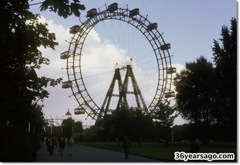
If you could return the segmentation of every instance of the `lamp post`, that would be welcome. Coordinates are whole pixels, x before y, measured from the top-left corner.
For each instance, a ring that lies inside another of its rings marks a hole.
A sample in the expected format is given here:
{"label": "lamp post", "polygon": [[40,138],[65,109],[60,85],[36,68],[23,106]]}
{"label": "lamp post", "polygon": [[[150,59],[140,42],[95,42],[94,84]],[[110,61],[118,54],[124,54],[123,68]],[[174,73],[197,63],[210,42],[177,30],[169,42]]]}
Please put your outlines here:
{"label": "lamp post", "polygon": [[62,124],[62,137],[63,135],[63,130],[64,124]]}

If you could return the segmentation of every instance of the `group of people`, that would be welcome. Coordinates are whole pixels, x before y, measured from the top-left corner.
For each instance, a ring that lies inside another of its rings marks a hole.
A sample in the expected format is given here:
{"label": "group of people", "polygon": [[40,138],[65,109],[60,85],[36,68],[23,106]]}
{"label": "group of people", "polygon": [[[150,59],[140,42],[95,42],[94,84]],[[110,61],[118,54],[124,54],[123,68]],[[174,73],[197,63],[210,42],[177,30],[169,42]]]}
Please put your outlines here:
{"label": "group of people", "polygon": [[[46,139],[47,148],[47,152],[48,150],[50,156],[54,154],[54,148],[58,146],[59,146],[59,152],[61,153],[61,157],[62,156],[64,149],[66,145],[66,143],[69,148],[69,154],[71,157],[72,153],[72,149],[74,144],[74,140],[73,137],[65,138],[65,139],[62,137],[58,138],[53,136],[54,137],[50,137]],[[129,151],[131,147],[131,145],[130,141],[126,135],[123,141],[122,146],[124,151],[125,157],[125,159],[128,159],[129,157]]]}
{"label": "group of people", "polygon": [[66,143],[69,148],[69,154],[71,157],[72,153],[72,149],[74,144],[74,140],[73,137],[65,138],[65,139],[62,137],[58,138],[53,136],[54,137],[50,137],[46,139],[47,151],[48,151],[50,156],[54,154],[54,148],[58,146],[59,146],[59,152],[61,153],[61,157],[62,156],[64,149],[66,145]]}

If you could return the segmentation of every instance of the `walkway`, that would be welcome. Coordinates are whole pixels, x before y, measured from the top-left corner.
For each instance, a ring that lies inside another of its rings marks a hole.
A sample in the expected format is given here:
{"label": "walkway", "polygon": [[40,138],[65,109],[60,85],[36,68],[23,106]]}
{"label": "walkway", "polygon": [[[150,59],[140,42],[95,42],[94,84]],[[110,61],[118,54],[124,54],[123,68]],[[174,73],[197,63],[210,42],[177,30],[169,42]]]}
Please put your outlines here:
{"label": "walkway", "polygon": [[36,162],[157,162],[157,160],[154,160],[138,156],[133,155],[129,155],[129,159],[127,160],[124,159],[124,154],[119,152],[116,152],[104,149],[100,149],[91,147],[83,146],[84,145],[75,144],[73,148],[72,156],[69,155],[69,148],[65,147],[62,157],[56,146],[55,148],[55,152],[51,157],[47,151],[46,143],[42,143],[42,145],[41,149],[37,154],[37,158]]}

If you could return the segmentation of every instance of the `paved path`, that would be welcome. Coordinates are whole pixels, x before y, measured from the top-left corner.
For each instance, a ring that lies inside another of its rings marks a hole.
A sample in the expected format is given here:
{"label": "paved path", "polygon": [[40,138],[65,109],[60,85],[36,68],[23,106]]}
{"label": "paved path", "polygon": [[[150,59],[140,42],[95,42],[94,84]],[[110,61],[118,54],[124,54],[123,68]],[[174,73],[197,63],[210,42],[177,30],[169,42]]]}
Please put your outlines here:
{"label": "paved path", "polygon": [[36,162],[159,162],[156,160],[150,159],[138,156],[133,155],[129,155],[129,159],[127,160],[124,159],[124,154],[119,152],[116,152],[104,149],[100,149],[91,147],[83,146],[84,145],[75,144],[73,148],[72,156],[69,155],[69,148],[66,146],[64,150],[62,157],[59,151],[58,153],[58,149],[59,148],[55,147],[55,151],[53,155],[49,157],[49,153],[47,152],[47,148],[45,143],[42,143],[42,146],[40,151],[38,151],[37,156]]}

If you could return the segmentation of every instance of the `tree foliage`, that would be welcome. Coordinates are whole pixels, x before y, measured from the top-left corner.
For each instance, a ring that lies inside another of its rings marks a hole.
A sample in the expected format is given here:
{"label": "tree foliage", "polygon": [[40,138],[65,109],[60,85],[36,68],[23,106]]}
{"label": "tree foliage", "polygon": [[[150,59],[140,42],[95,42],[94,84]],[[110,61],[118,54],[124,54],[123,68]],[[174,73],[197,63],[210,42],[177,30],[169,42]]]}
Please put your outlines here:
{"label": "tree foliage", "polygon": [[79,0],[73,0],[73,1],[71,4],[69,0],[60,0],[62,1],[56,0],[45,0],[42,4],[40,9],[43,11],[49,9],[49,10],[54,12],[58,14],[58,15],[63,17],[66,18],[69,16],[74,15],[78,17],[81,15],[80,10],[85,10],[85,6],[81,4]]}
{"label": "tree foliage", "polygon": [[71,118],[70,118],[63,120],[62,124],[63,130],[63,136],[68,138],[68,137],[72,136],[74,129],[75,125],[75,121]]}
{"label": "tree foliage", "polygon": [[[1,76],[0,87],[0,94],[1,102],[0,106],[1,112],[0,119],[1,139],[0,137],[1,146],[12,143],[8,147],[8,152],[5,152],[5,147],[1,147],[0,154],[1,161],[33,161],[33,155],[28,153],[29,152],[35,153],[36,151],[33,143],[28,143],[28,129],[29,121],[33,127],[34,125],[34,133],[38,134],[43,130],[41,130],[43,122],[42,105],[38,105],[38,101],[48,97],[49,93],[45,88],[49,85],[54,86],[61,82],[61,78],[53,79],[45,76],[39,77],[36,72],[36,70],[41,68],[42,65],[48,65],[50,61],[45,57],[39,49],[40,45],[46,48],[54,49],[57,44],[56,41],[55,34],[48,31],[47,24],[40,23],[38,14],[33,14],[29,9],[29,1],[27,0],[16,1],[12,0],[1,0],[0,5],[0,11],[1,15],[0,24],[0,72]],[[83,6],[79,4],[79,1],[75,0],[69,5],[68,1],[54,1],[44,0],[42,6],[41,10],[46,10],[48,6],[52,6],[54,12],[57,12],[60,16],[64,16],[65,18],[71,14],[80,15],[79,10],[83,10]],[[16,151],[15,153],[16,148],[22,148],[24,152]],[[16,138],[17,137],[27,141],[17,141]],[[72,10],[70,11],[66,11],[66,7]],[[19,146],[26,143],[25,147]],[[11,156],[5,156],[6,153]]]}
{"label": "tree foliage", "polygon": [[75,123],[74,133],[82,133],[83,131],[83,127],[82,122],[79,121]]}
{"label": "tree foliage", "polygon": [[[169,142],[171,138],[171,128],[173,125],[174,120],[176,116],[174,108],[167,105],[160,104],[159,107],[161,110],[152,115],[146,114],[141,110],[135,109],[137,110],[129,109],[119,109],[114,111],[110,114],[105,115],[103,118],[96,121],[95,125],[88,130],[88,134],[91,132],[92,139],[104,141],[109,140],[114,142],[117,138],[120,142],[124,137],[124,136],[128,136],[132,141],[138,141],[140,146],[141,141],[150,141],[162,139]],[[87,136],[91,134],[85,135]]]}
{"label": "tree foliage", "polygon": [[216,84],[218,89],[218,107],[217,107],[222,113],[222,123],[236,129],[237,117],[237,61],[237,22],[236,18],[232,18],[231,21],[231,26],[229,29],[227,26],[223,26],[221,30],[221,37],[218,42],[218,40],[214,40],[214,44],[212,49],[213,51],[213,57],[216,67],[216,71],[218,83]]}
{"label": "tree foliage", "polygon": [[236,139],[237,113],[237,47],[237,22],[235,18],[232,18],[231,23],[231,27],[223,26],[221,32],[221,38],[219,40],[214,40],[213,53],[213,58],[216,66],[214,69],[212,64],[202,57],[196,60],[196,62],[186,63],[186,70],[184,70],[178,75],[179,79],[175,82],[177,94],[176,98],[178,110],[184,118],[196,124],[196,128],[198,128],[201,133],[202,138],[206,138],[208,134],[208,129],[213,123],[219,132],[223,131],[228,132],[229,138],[227,139]]}
{"label": "tree foliage", "polygon": [[104,118],[96,122],[95,126],[98,127],[97,135],[98,135],[99,140],[114,139],[118,138],[121,139],[125,136],[129,137],[133,140],[145,139],[149,139],[151,137],[151,133],[153,126],[152,118],[150,116],[143,114],[141,110],[137,110],[135,111],[131,110],[119,109],[120,110],[116,110],[110,115],[105,115]]}
{"label": "tree foliage", "polygon": [[159,108],[160,110],[156,112],[155,112],[154,116],[154,120],[155,118],[161,126],[165,127],[169,127],[169,128],[173,126],[174,122],[174,120],[177,116],[177,114],[175,113],[176,108],[170,106],[170,102],[169,102],[166,104],[161,103],[159,104]]}
{"label": "tree foliage", "polygon": [[186,69],[181,72],[178,79],[175,83],[177,93],[176,98],[177,105],[177,109],[184,118],[194,123],[204,123],[208,125],[216,122],[216,119],[214,109],[216,92],[215,87],[216,82],[215,79],[215,73],[212,63],[208,62],[204,57],[200,57],[194,62],[186,63]]}
{"label": "tree foliage", "polygon": [[169,102],[166,104],[160,103],[159,106],[160,111],[155,112],[154,116],[155,124],[155,130],[156,136],[159,140],[163,140],[166,141],[166,145],[171,139],[171,134],[172,130],[171,127],[173,126],[174,122],[174,120],[177,116],[176,112],[176,108],[170,106],[170,102]]}

